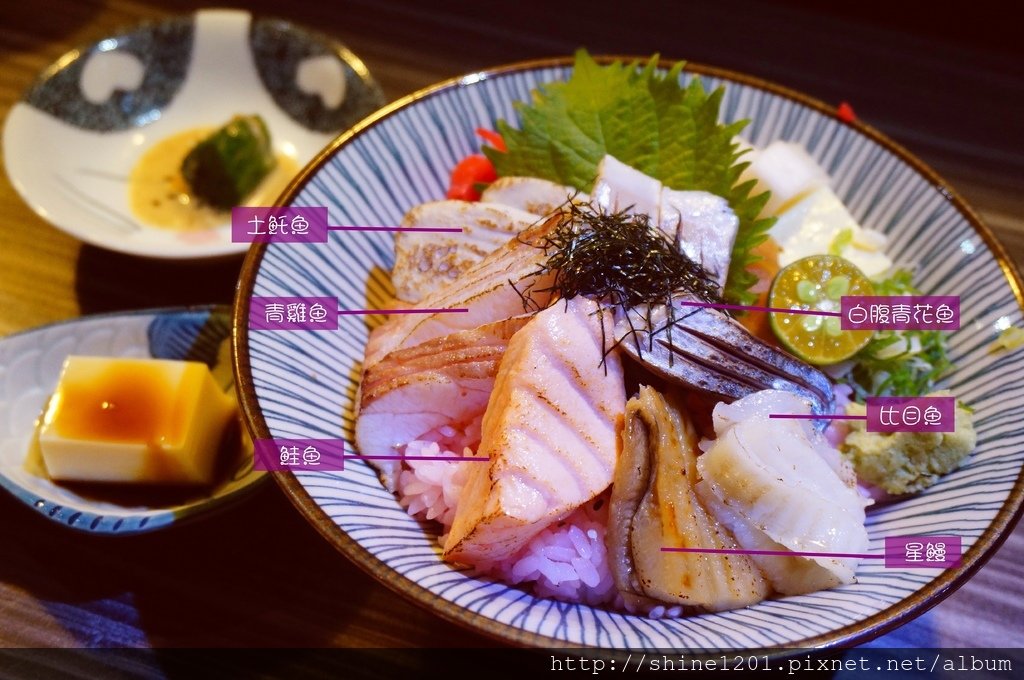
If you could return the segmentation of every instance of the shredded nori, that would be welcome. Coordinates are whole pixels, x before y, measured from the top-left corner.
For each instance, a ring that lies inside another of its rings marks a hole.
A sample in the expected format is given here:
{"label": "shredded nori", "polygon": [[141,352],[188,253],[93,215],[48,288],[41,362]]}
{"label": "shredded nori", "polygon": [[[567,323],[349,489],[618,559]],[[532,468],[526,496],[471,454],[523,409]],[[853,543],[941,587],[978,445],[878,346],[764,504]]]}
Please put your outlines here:
{"label": "shredded nori", "polygon": [[672,295],[683,291],[705,302],[722,302],[717,282],[710,273],[680,250],[676,242],[660,228],[651,224],[649,215],[626,212],[607,213],[570,202],[565,205],[562,221],[541,245],[549,257],[537,274],[555,273],[554,282],[550,287],[539,292],[556,292],[559,297],[567,299],[583,295],[626,310],[641,304],[667,302]]}
{"label": "shredded nori", "polygon": [[[553,284],[535,292],[555,294],[551,297],[567,300],[580,295],[593,299],[605,308],[621,308],[632,330],[630,334],[637,343],[637,352],[642,352],[628,311],[647,304],[646,319],[651,343],[654,335],[667,327],[669,334],[676,319],[674,297],[681,295],[709,303],[719,303],[723,301],[718,283],[709,272],[682,252],[678,244],[678,233],[675,240],[651,221],[647,214],[632,214],[627,210],[608,213],[569,201],[563,206],[560,224],[539,245],[549,257],[534,275],[554,274]],[[666,326],[658,329],[651,328],[651,307],[664,304],[668,313]],[[537,308],[528,290],[520,292],[526,311]],[[609,347],[605,341],[606,356],[622,339]]]}

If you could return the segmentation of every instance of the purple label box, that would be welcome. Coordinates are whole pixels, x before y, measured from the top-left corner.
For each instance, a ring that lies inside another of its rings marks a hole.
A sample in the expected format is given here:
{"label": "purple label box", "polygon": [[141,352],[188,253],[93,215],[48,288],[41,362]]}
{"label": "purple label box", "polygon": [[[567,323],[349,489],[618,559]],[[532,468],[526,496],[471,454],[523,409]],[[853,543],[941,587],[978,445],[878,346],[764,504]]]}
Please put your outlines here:
{"label": "purple label box", "polygon": [[340,439],[259,439],[254,441],[254,469],[265,471],[344,471],[345,441]]}
{"label": "purple label box", "polygon": [[326,243],[328,239],[328,209],[324,207],[244,207],[234,207],[231,212],[232,242],[241,243]]}
{"label": "purple label box", "polygon": [[942,433],[955,431],[955,409],[956,405],[954,397],[867,397],[867,432],[931,432]]}
{"label": "purple label box", "polygon": [[841,329],[849,330],[958,330],[960,326],[960,296],[843,296],[841,304]]}
{"label": "purple label box", "polygon": [[958,565],[962,554],[961,536],[885,536],[885,567],[905,569],[922,568],[951,568]]}
{"label": "purple label box", "polygon": [[250,299],[249,328],[253,331],[338,330],[338,299],[331,297],[254,297]]}

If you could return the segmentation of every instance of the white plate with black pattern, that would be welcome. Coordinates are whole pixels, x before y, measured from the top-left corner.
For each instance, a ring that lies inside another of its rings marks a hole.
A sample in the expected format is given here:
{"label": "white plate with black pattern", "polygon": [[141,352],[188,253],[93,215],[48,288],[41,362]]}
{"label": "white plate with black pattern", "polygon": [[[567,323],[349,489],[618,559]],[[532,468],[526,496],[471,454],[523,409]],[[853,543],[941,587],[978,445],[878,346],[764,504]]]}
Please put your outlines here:
{"label": "white plate with black pattern", "polygon": [[[749,650],[847,645],[863,642],[918,615],[967,580],[1010,532],[1024,505],[1024,384],[1024,349],[994,355],[988,348],[1002,329],[1022,321],[1021,279],[1001,247],[956,193],[921,162],[869,126],[839,120],[833,108],[798,93],[736,73],[696,66],[681,78],[700,77],[706,88],[726,87],[720,114],[725,121],[752,120],[744,134],[758,147],[780,138],[801,143],[835,180],[833,187],[860,223],[889,235],[889,254],[895,261],[918,263],[917,282],[926,294],[960,295],[963,327],[951,335],[949,350],[954,369],[944,383],[974,410],[979,445],[963,466],[920,495],[873,510],[868,517],[870,551],[881,555],[885,536],[960,534],[966,555],[954,569],[895,570],[873,559],[862,562],[855,584],[800,596],[772,599],[738,610],[674,619],[653,620],[602,609],[539,598],[524,589],[473,576],[441,560],[436,530],[410,518],[367,465],[354,461],[340,473],[279,473],[278,480],[296,505],[330,542],[381,582],[441,616],[510,643],[549,647],[654,648],[678,651]],[[237,377],[245,414],[257,437],[340,437],[353,442],[353,407],[368,330],[366,323],[353,316],[333,333],[248,333],[248,296],[338,296],[341,309],[379,308],[387,298],[393,254],[392,235],[376,232],[334,232],[326,245],[273,244],[256,246],[247,256],[235,312]],[[499,118],[517,124],[516,102],[525,101],[540,83],[567,79],[572,67],[568,59],[507,66],[442,83],[383,109],[338,140],[292,187],[287,203],[299,206],[327,206],[335,224],[397,225],[411,206],[444,197],[450,169],[463,157],[479,149],[476,127],[494,128]]]}
{"label": "white plate with black pattern", "polygon": [[66,54],[45,70],[8,114],[3,133],[4,160],[11,183],[38,215],[81,240],[115,251],[151,257],[187,259],[243,253],[248,244],[232,242],[228,221],[203,229],[166,229],[145,224],[132,212],[127,179],[140,157],[156,143],[186,129],[220,126],[237,114],[259,114],[266,122],[275,152],[291,158],[300,168],[336,135],[379,107],[384,97],[363,63],[341,44],[326,36],[277,19],[259,18],[238,10],[206,10],[190,15],[144,24]]}

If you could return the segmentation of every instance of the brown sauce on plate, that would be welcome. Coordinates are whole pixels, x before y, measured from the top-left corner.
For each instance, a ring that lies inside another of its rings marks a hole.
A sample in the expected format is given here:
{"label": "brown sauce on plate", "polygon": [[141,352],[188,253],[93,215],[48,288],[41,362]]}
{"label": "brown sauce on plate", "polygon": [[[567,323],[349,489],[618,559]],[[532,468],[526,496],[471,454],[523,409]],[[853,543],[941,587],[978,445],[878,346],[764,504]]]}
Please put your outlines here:
{"label": "brown sauce on plate", "polygon": [[[49,480],[85,498],[132,507],[144,506],[152,508],[176,506],[208,498],[216,488],[230,480],[242,464],[245,457],[252,455],[252,444],[242,422],[240,413],[236,413],[227,423],[216,451],[212,481],[209,485],[194,485],[106,482],[71,482],[50,479],[38,440],[43,416],[38,417],[23,467],[28,473]],[[61,422],[61,432],[101,433],[116,441],[122,434],[114,432],[119,416],[108,418],[102,423],[88,423],[75,421]],[[151,445],[147,463],[156,472],[174,461]],[[127,416],[128,412],[140,414],[154,405],[148,404],[121,412]],[[132,424],[128,428],[135,428],[135,434],[141,433],[147,434],[154,429],[150,426],[143,427]],[[64,426],[83,429],[64,431]],[[121,441],[138,441],[135,437]],[[42,408],[45,414],[49,403]]]}
{"label": "brown sauce on plate", "polygon": [[169,439],[176,441],[180,438],[183,426],[181,414],[175,413],[176,393],[161,366],[112,364],[88,380],[64,382],[61,398],[77,407],[59,409],[53,425],[62,436],[73,439],[100,440],[115,442],[145,442],[151,450],[160,446],[160,442],[154,440],[161,433],[171,432]]}

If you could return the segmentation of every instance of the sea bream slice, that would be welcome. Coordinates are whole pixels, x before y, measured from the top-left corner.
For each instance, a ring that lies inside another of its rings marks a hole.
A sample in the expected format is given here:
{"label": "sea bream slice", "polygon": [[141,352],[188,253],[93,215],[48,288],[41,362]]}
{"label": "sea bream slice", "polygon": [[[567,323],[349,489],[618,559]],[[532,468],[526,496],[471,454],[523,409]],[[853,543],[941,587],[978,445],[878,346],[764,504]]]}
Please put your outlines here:
{"label": "sea bream slice", "polygon": [[677,191],[664,187],[661,193],[659,225],[665,232],[673,236],[679,249],[694,261],[702,265],[717,281],[720,287],[724,288],[731,260],[731,255],[739,224],[738,218],[724,198],[705,191]]}
{"label": "sea bream slice", "polygon": [[610,331],[610,319],[590,300],[579,296],[566,302],[558,302],[538,314],[512,338],[502,362],[482,423],[482,439],[476,455],[490,457],[490,462],[475,464],[460,497],[453,524],[445,544],[444,558],[449,561],[473,564],[503,559],[512,555],[545,527],[562,519],[610,485],[621,444],[620,433],[625,405],[625,391],[621,364],[614,352],[605,357],[603,339]]}
{"label": "sea bream slice", "polygon": [[619,161],[607,154],[598,165],[598,176],[592,191],[594,205],[605,212],[627,211],[632,214],[645,214],[676,242],[678,248],[712,275],[720,287],[724,287],[739,223],[738,219],[725,199],[705,191],[681,191],[670,189],[657,180]]}
{"label": "sea bream slice", "polygon": [[[400,455],[405,445],[443,426],[463,427],[483,414],[492,390],[500,361],[513,334],[525,325],[529,317],[522,315],[424,342],[418,345],[392,352],[365,372],[360,391],[359,415],[355,427],[356,446],[361,455]],[[401,460],[369,460],[380,472],[384,486],[393,492],[401,467]]]}
{"label": "sea bream slice", "polygon": [[463,233],[413,232],[398,232],[395,237],[395,262],[391,276],[398,297],[402,300],[415,303],[464,274],[469,268],[506,243],[514,236],[542,219],[539,215],[496,203],[445,200],[426,203],[416,206],[407,213],[402,222],[403,227],[418,227],[463,228]]}
{"label": "sea bream slice", "polygon": [[418,344],[422,342],[524,313],[524,294],[531,291],[533,303],[538,308],[546,305],[550,294],[538,291],[549,286],[553,275],[538,273],[547,256],[539,244],[558,226],[560,218],[556,216],[525,231],[469,269],[456,281],[447,284],[413,305],[412,309],[468,309],[468,312],[411,313],[392,315],[386,322],[373,330],[367,344],[363,365],[365,371],[393,350]]}
{"label": "sea bream slice", "polygon": [[563,207],[570,200],[576,203],[590,203],[590,196],[573,188],[539,178],[510,176],[497,179],[482,192],[481,201],[505,205],[539,215],[546,216]]}

